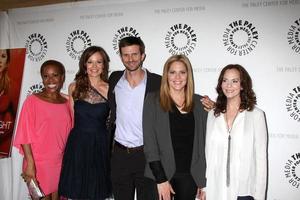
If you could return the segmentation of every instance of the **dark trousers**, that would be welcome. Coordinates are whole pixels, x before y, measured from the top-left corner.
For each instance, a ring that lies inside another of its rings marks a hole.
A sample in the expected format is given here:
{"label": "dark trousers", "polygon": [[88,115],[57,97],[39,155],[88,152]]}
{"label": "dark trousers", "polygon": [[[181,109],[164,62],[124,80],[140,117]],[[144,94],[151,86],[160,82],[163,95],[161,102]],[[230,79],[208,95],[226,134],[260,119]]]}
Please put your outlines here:
{"label": "dark trousers", "polygon": [[253,200],[255,199],[251,196],[238,196],[237,200]]}
{"label": "dark trousers", "polygon": [[184,173],[186,174],[175,173],[175,174],[170,181],[170,183],[175,193],[174,198],[174,200],[195,200],[196,195],[197,191],[197,186],[191,175],[192,174]]}
{"label": "dark trousers", "polygon": [[134,151],[129,151],[129,152],[125,149],[118,147],[120,146],[115,145],[113,149],[111,160],[111,175],[113,190],[114,200],[134,200],[134,194],[136,188],[137,196],[137,200],[154,200],[158,199],[156,183],[151,179],[144,177],[145,162],[146,164],[144,153],[142,150]]}

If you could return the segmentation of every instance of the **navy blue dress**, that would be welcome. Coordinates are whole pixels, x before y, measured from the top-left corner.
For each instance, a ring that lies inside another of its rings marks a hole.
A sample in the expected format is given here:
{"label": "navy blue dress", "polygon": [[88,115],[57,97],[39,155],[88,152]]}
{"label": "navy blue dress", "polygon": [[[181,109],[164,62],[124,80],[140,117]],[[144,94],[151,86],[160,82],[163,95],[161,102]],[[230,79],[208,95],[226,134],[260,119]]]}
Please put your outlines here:
{"label": "navy blue dress", "polygon": [[59,185],[59,195],[73,199],[79,199],[102,200],[111,196],[111,191],[110,172],[108,152],[108,142],[107,119],[109,115],[109,106],[107,100],[95,89],[91,88],[86,99],[82,100],[76,100],[74,103],[74,126],[70,133],[65,149]]}

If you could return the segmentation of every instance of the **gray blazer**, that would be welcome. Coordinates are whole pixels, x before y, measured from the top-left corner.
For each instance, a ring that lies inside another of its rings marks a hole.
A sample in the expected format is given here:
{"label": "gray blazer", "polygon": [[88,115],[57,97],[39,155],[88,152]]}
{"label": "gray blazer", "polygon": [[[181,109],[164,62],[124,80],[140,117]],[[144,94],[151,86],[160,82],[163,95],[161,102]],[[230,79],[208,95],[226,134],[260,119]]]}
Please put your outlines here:
{"label": "gray blazer", "polygon": [[[144,145],[144,151],[146,159],[145,176],[150,178],[155,179],[149,166],[149,162],[156,161],[161,161],[164,170],[168,180],[171,179],[175,172],[175,161],[174,154],[170,132],[169,113],[162,110],[159,103],[159,93],[149,93],[146,97],[144,104],[143,119]],[[200,101],[201,96],[194,94],[194,108],[193,110],[195,122],[195,130],[193,152],[190,172],[198,187],[202,188],[206,186],[206,180],[205,175],[206,171],[205,148],[205,139],[206,127],[207,113],[204,109]]]}

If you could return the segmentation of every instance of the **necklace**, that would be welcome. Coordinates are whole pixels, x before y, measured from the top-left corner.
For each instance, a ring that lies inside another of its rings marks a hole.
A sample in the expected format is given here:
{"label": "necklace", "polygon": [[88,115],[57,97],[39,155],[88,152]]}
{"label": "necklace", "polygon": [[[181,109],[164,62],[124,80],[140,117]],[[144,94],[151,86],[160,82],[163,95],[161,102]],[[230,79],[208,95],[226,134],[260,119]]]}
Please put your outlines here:
{"label": "necklace", "polygon": [[227,127],[227,130],[229,134],[230,134],[234,124],[234,122],[239,112],[239,110],[238,110],[235,112],[231,125],[228,120],[227,111],[225,114],[225,119]]}
{"label": "necklace", "polygon": [[177,108],[181,108],[184,107],[185,103],[185,102],[184,100],[182,104],[181,102],[181,105],[176,103],[173,99],[173,101],[174,103]]}
{"label": "necklace", "polygon": [[225,119],[227,127],[228,137],[227,145],[228,147],[227,154],[226,171],[226,186],[229,187],[230,185],[230,159],[231,143],[231,133],[234,123],[235,120],[239,112],[239,110],[237,110],[234,115],[234,117],[232,121],[231,126],[230,125],[228,122],[227,111],[225,114]]}

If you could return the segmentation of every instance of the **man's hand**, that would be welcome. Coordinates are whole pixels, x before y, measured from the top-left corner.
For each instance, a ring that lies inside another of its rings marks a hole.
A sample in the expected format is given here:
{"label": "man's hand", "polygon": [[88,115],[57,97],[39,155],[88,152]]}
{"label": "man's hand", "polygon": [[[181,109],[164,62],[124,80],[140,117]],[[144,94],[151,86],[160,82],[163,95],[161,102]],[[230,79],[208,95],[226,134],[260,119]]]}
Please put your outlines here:
{"label": "man's hand", "polygon": [[205,94],[201,100],[202,104],[204,107],[204,109],[208,112],[214,108],[215,106],[215,102],[210,99],[207,95],[206,96]]}

